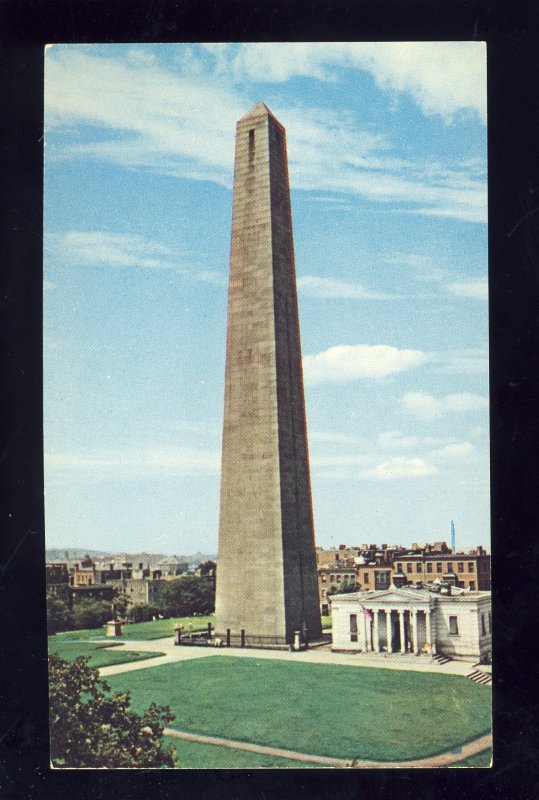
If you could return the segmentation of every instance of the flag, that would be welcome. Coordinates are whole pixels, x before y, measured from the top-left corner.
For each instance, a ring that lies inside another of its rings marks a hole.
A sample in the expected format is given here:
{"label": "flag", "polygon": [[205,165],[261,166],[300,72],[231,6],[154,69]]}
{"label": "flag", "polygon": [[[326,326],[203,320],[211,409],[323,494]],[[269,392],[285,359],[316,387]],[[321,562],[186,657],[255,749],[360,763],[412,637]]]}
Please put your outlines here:
{"label": "flag", "polygon": [[369,621],[373,619],[373,615],[371,610],[366,608],[362,605],[360,603],[362,611],[367,620]]}

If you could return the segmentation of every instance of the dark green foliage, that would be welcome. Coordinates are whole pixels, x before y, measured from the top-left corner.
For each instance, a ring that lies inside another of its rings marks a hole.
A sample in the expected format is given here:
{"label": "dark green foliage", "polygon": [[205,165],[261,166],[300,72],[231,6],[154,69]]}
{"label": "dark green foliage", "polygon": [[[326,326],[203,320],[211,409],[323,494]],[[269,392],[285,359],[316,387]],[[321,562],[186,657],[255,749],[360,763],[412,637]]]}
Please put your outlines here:
{"label": "dark green foliage", "polygon": [[73,625],[73,620],[71,612],[66,602],[51,592],[47,592],[46,600],[47,608],[47,625],[49,634],[53,634],[57,632],[71,629]]}
{"label": "dark green foliage", "polygon": [[205,577],[187,576],[166,582],[162,592],[161,601],[163,612],[168,616],[191,616],[195,614],[205,615],[213,613],[215,604],[215,588],[211,579]]}
{"label": "dark green foliage", "polygon": [[174,748],[162,749],[162,736],[164,727],[175,719],[168,706],[157,706],[154,702],[141,716],[129,710],[130,702],[130,692],[116,692],[110,695],[110,688],[106,682],[99,679],[97,669],[89,668],[85,657],[80,657],[69,664],[53,654],[49,656],[49,670],[51,761],[55,767],[118,768],[150,768],[175,766]]}
{"label": "dark green foliage", "polygon": [[130,623],[146,622],[158,616],[160,610],[158,606],[144,603],[132,605],[127,612],[127,618]]}
{"label": "dark green foliage", "polygon": [[212,561],[213,560],[209,560],[201,564],[200,564],[198,568],[201,576],[207,576],[211,574],[216,568],[216,562]]}
{"label": "dark green foliage", "polygon": [[334,584],[328,589],[327,594],[328,597],[335,594],[343,594],[350,593],[358,591],[358,586],[355,580],[346,580],[341,584]]}
{"label": "dark green foliage", "polygon": [[112,618],[112,609],[110,601],[101,600],[83,599],[74,605],[72,613],[73,617],[73,629],[96,628],[101,627]]}

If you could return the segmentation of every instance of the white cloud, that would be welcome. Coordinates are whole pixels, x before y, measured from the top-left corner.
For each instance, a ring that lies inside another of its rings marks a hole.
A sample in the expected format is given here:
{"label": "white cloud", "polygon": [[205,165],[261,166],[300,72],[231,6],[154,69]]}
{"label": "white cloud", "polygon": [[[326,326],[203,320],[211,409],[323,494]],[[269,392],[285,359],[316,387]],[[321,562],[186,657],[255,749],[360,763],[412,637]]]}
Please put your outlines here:
{"label": "white cloud", "polygon": [[434,452],[433,455],[440,458],[450,460],[456,460],[468,458],[476,453],[476,449],[473,444],[467,441],[462,443],[450,444]]}
{"label": "white cloud", "polygon": [[171,269],[193,282],[225,287],[227,282],[225,275],[215,270],[204,270],[198,271],[179,266],[171,249],[160,243],[148,239],[139,234],[123,233],[112,233],[105,231],[68,231],[68,232],[48,234],[46,238],[45,252],[48,257],[63,265],[76,267],[85,266],[100,266],[126,268],[135,267],[147,269]]}
{"label": "white cloud", "polygon": [[171,251],[159,243],[149,240],[138,234],[111,233],[103,231],[67,231],[69,232],[49,234],[46,239],[45,251],[51,253],[61,262],[74,265],[102,265],[120,267],[166,268],[171,266],[168,260]]}
{"label": "white cloud", "polygon": [[432,260],[424,256],[412,254],[399,255],[395,256],[383,258],[383,262],[389,265],[399,267],[406,267],[409,271],[415,280],[423,282],[432,282],[439,283],[444,279],[445,271],[438,266],[432,263]]}
{"label": "white cloud", "polygon": [[422,366],[427,360],[426,354],[417,350],[400,349],[387,345],[338,345],[320,353],[311,355],[306,355],[303,359],[303,366],[305,381],[312,385],[324,382],[332,382],[341,383],[364,378],[379,379],[400,373],[412,368]]}
{"label": "white cloud", "polygon": [[241,46],[233,61],[237,78],[248,74],[252,79],[264,82],[284,82],[295,76],[306,76],[323,80],[337,80],[339,67],[353,67],[370,72],[381,89],[392,92],[403,92],[411,96],[425,115],[440,115],[447,120],[460,111],[473,111],[486,123],[486,46],[479,42],[364,42],[358,43],[245,44]]}
{"label": "white cloud", "polygon": [[398,430],[384,431],[378,436],[378,446],[384,450],[399,450],[412,449],[422,447],[433,447],[452,443],[452,439],[448,437],[443,438],[412,435],[407,435]]}
{"label": "white cloud", "polygon": [[87,454],[50,452],[45,454],[45,472],[77,472],[109,479],[127,477],[131,475],[140,475],[161,473],[190,475],[191,474],[217,474],[220,469],[220,452],[198,448],[181,447],[173,449],[165,449],[157,448],[135,451],[96,452]]}
{"label": "white cloud", "polygon": [[385,294],[371,291],[360,284],[328,279],[315,276],[306,275],[298,278],[297,282],[298,290],[305,295],[325,299],[377,300],[395,299],[394,295]]}
{"label": "white cloud", "polygon": [[[48,50],[46,62],[46,130],[83,123],[108,131],[109,139],[89,140],[87,130],[79,142],[57,149],[47,136],[48,157],[86,156],[108,160],[133,168],[147,168],[195,180],[208,180],[231,187],[235,123],[252,103],[244,95],[245,77],[284,80],[298,73],[325,79],[331,64],[375,71],[381,86],[416,93],[425,107],[436,108],[432,97],[438,86],[438,75],[434,76],[436,64],[449,64],[450,75],[464,71],[470,64],[461,45],[428,43],[381,43],[352,44],[276,45],[208,46],[206,52],[215,54],[214,60],[194,57],[192,48],[177,51],[184,56],[175,72],[139,49],[119,47],[112,58],[94,54],[90,46]],[[474,163],[449,166],[400,158],[393,152],[395,145],[383,134],[362,130],[351,110],[347,115],[324,108],[290,107],[273,108],[287,128],[291,179],[295,188],[361,196],[379,202],[403,205],[397,209],[480,222],[486,221],[486,189]],[[439,112],[445,115],[470,106],[459,84],[444,107],[440,95]],[[414,53],[433,59],[429,71],[419,57],[428,90],[412,80]],[[408,83],[396,84],[405,63]],[[241,76],[242,92],[233,84],[233,75]],[[482,83],[475,72],[475,85],[482,93]],[[390,79],[392,57],[396,66]],[[460,106],[455,95],[462,94]]]}
{"label": "white cloud", "polygon": [[383,462],[372,468],[361,471],[359,477],[367,479],[378,480],[391,480],[403,478],[412,478],[430,476],[436,474],[438,470],[434,465],[427,463],[423,458],[413,458],[395,457],[387,461]]}
{"label": "white cloud", "polygon": [[458,297],[471,298],[488,301],[488,282],[486,278],[483,279],[479,279],[453,282],[446,287],[446,291]]}
{"label": "white cloud", "polygon": [[440,372],[451,374],[479,374],[488,372],[488,353],[486,349],[482,348],[469,348],[447,353],[431,354],[432,362],[438,365],[437,368]]}
{"label": "white cloud", "polygon": [[446,395],[445,397],[437,398],[427,393],[421,392],[408,392],[401,399],[401,403],[406,411],[421,419],[431,419],[438,418],[450,413],[460,413],[489,408],[488,398],[480,395],[465,392]]}
{"label": "white cloud", "polygon": [[343,444],[347,445],[352,444],[361,444],[362,440],[343,433],[336,433],[320,431],[310,431],[308,437],[310,443],[318,443]]}

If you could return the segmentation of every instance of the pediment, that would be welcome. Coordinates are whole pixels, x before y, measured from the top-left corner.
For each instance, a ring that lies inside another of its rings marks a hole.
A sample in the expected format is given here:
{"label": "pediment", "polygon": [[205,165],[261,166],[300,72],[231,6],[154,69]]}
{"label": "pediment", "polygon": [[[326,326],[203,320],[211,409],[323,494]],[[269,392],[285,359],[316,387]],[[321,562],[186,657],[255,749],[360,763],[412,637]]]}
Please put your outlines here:
{"label": "pediment", "polygon": [[340,600],[344,598],[351,602],[356,601],[368,608],[376,606],[385,606],[392,605],[396,606],[409,605],[430,605],[431,593],[427,591],[419,591],[412,589],[394,589],[396,588],[378,591],[364,592],[357,592],[347,595],[333,595],[330,601]]}

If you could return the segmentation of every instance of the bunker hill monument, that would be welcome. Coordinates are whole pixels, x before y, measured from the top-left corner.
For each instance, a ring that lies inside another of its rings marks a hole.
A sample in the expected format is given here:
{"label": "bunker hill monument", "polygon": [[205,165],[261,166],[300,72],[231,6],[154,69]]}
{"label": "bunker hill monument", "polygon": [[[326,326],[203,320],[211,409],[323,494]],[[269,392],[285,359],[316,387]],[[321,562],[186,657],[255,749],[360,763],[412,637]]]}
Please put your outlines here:
{"label": "bunker hill monument", "polygon": [[300,631],[303,639],[315,640],[321,637],[313,522],[294,259],[285,129],[261,102],[237,122],[234,177],[234,192],[229,287],[221,490],[216,601],[216,634],[235,643],[240,640],[260,646],[293,643],[295,631]]}

